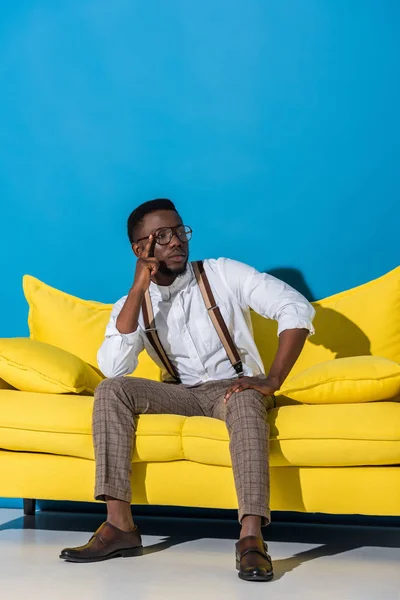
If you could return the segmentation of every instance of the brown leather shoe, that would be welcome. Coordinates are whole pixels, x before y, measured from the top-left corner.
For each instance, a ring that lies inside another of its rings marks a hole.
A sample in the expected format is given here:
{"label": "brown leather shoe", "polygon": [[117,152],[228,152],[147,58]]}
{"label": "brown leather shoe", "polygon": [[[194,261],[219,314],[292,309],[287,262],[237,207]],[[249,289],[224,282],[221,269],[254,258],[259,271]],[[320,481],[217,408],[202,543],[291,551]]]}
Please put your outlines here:
{"label": "brown leather shoe", "polygon": [[238,576],[242,579],[248,581],[270,581],[273,577],[273,569],[271,559],[268,553],[268,547],[261,537],[253,536],[246,536],[237,542],[236,547],[236,567],[239,571]]}
{"label": "brown leather shoe", "polygon": [[70,562],[93,562],[102,561],[118,557],[129,557],[143,555],[143,549],[141,537],[137,525],[133,531],[125,532],[106,521],[97,530],[86,545],[74,548],[67,548],[61,551],[60,558]]}

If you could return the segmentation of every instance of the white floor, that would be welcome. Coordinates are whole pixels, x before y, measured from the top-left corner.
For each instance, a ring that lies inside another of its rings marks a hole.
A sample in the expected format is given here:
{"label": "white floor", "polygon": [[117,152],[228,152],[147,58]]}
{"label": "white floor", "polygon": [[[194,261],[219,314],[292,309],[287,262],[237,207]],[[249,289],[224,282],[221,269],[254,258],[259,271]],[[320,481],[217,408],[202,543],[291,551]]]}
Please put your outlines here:
{"label": "white floor", "polygon": [[[198,525],[195,534],[184,527],[186,536],[174,537],[143,536],[147,552],[143,557],[113,560],[85,565],[62,562],[58,557],[61,548],[86,543],[90,531],[101,522],[101,517],[51,514],[24,519],[20,510],[2,509],[0,515],[0,600],[122,600],[126,599],[147,600],[245,599],[352,600],[400,600],[400,528],[360,528],[350,527],[278,525],[274,530],[274,540],[268,543],[274,563],[276,576],[272,583],[250,583],[239,580],[234,565],[234,539],[198,536],[203,527]],[[301,539],[303,533],[305,541],[292,541]],[[310,543],[309,538],[320,541]]]}

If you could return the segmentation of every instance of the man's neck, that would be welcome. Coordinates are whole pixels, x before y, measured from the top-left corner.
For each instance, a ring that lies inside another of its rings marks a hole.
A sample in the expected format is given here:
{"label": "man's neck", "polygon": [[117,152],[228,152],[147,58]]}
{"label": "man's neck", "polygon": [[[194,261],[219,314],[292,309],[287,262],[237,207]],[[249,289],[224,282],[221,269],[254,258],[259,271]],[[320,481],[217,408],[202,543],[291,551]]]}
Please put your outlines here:
{"label": "man's neck", "polygon": [[156,275],[152,281],[156,284],[160,286],[169,287],[174,283],[177,278],[181,277],[187,273],[189,267],[187,262],[183,271],[179,273],[166,272],[162,269],[158,271]]}
{"label": "man's neck", "polygon": [[154,283],[155,283],[160,286],[171,286],[178,276],[179,275],[173,274],[170,275],[159,273],[158,272],[154,279]]}

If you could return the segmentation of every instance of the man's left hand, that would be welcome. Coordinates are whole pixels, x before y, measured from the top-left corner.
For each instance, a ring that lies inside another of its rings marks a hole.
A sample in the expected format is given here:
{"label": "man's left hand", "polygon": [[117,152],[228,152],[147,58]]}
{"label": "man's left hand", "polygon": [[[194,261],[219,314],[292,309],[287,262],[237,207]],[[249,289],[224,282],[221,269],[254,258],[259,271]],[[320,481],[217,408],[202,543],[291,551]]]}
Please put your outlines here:
{"label": "man's left hand", "polygon": [[280,387],[279,382],[273,378],[251,377],[242,377],[232,384],[225,394],[224,399],[224,403],[227,403],[232,394],[240,392],[247,389],[255,389],[265,396],[273,396]]}

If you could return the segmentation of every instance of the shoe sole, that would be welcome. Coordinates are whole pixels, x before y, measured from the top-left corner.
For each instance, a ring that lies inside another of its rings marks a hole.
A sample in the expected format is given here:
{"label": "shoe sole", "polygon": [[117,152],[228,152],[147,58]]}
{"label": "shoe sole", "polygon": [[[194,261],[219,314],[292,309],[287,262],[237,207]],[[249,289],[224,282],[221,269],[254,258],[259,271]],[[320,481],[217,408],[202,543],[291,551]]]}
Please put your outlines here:
{"label": "shoe sole", "polygon": [[239,572],[238,573],[238,577],[243,580],[246,581],[267,582],[272,580],[274,576],[274,573],[272,572],[269,574],[264,576],[260,575],[247,575],[240,572],[240,564],[237,560],[236,564],[236,568]]}
{"label": "shoe sole", "polygon": [[117,550],[111,553],[104,556],[93,558],[87,558],[71,557],[60,555],[59,558],[64,560],[67,562],[80,563],[99,562],[115,558],[126,558],[131,557],[142,556],[144,552],[143,546],[133,548]]}
{"label": "shoe sole", "polygon": [[258,575],[252,576],[247,576],[239,572],[238,577],[242,580],[247,581],[264,582],[268,582],[272,580],[274,576],[273,573],[267,576],[256,576]]}

